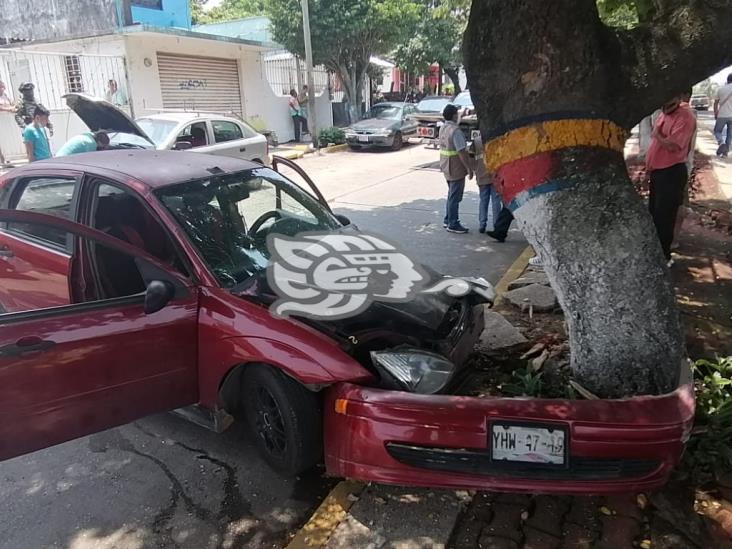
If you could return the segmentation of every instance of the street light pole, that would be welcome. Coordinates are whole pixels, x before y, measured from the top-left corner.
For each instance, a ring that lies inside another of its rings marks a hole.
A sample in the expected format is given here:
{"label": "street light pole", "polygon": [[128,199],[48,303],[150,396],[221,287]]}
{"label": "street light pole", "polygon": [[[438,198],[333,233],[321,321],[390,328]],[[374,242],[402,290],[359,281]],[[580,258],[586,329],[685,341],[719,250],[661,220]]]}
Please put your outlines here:
{"label": "street light pole", "polygon": [[317,149],[319,145],[317,134],[317,120],[315,100],[315,94],[313,72],[312,49],[310,28],[308,0],[301,0],[303,19],[304,40],[306,57],[306,65],[308,88],[308,114],[309,116],[308,125],[312,138],[313,146]]}

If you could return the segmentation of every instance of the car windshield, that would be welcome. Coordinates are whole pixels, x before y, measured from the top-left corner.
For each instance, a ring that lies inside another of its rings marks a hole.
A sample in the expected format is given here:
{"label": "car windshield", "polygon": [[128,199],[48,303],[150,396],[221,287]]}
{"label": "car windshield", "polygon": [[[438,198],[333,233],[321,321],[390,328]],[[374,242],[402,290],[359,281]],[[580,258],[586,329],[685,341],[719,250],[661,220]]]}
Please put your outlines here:
{"label": "car windshield", "polygon": [[376,105],[366,114],[365,118],[374,119],[372,118],[381,119],[386,119],[397,120],[401,118],[402,108],[397,106],[391,105]]}
{"label": "car windshield", "polygon": [[340,223],[317,201],[290,181],[267,167],[187,182],[163,188],[155,193],[185,231],[223,287],[232,289],[266,269],[270,255],[267,246],[267,236],[273,233],[293,237],[301,233],[316,231],[331,231],[340,227]]}
{"label": "car windshield", "polygon": [[418,111],[425,112],[442,112],[445,107],[450,103],[450,100],[446,98],[433,98],[431,99],[425,99],[418,103],[417,107]]}
{"label": "car windshield", "polygon": [[469,92],[465,91],[457,95],[453,101],[456,106],[461,107],[473,108],[473,102],[471,96]]}
{"label": "car windshield", "polygon": [[173,130],[177,127],[178,123],[174,121],[158,119],[144,118],[136,119],[136,122],[146,135],[158,146],[165,142]]}

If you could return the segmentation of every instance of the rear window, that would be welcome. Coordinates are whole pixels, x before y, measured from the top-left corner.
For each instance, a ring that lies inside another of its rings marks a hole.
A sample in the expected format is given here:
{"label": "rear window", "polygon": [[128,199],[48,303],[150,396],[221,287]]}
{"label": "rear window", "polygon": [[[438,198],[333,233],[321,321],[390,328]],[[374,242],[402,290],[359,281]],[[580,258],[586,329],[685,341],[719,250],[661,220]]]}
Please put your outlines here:
{"label": "rear window", "polygon": [[448,99],[426,99],[417,104],[417,110],[423,112],[442,112],[444,109],[450,102]]}

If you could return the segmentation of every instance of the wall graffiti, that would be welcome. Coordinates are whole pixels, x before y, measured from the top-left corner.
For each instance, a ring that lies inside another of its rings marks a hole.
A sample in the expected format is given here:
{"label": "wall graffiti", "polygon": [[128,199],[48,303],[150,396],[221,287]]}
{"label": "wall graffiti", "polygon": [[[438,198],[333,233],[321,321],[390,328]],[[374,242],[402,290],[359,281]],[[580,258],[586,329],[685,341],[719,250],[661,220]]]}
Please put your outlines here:
{"label": "wall graffiti", "polygon": [[178,85],[179,89],[188,90],[205,89],[207,86],[207,80],[190,79],[188,80],[181,80]]}

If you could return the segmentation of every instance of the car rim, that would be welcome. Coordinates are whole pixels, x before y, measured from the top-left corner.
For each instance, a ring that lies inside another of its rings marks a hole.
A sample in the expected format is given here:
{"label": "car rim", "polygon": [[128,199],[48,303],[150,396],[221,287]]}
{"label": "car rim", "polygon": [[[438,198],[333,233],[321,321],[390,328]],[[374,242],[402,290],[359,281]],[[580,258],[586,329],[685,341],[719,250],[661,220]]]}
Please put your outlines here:
{"label": "car rim", "polygon": [[284,455],[287,445],[284,423],[280,409],[276,401],[270,392],[265,387],[259,387],[256,392],[256,407],[257,411],[255,420],[257,433],[270,454],[280,456]]}

